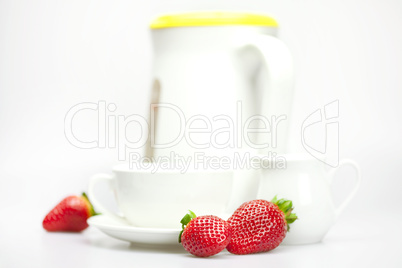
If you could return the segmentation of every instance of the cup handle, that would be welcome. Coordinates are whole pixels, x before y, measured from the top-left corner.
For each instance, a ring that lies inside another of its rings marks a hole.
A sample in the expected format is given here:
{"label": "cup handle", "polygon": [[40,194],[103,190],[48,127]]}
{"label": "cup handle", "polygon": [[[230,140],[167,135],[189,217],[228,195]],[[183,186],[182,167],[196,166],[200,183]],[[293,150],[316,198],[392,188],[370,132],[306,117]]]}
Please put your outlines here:
{"label": "cup handle", "polygon": [[101,182],[104,182],[108,183],[109,188],[113,190],[114,189],[114,185],[113,183],[114,179],[112,175],[106,174],[96,174],[90,179],[88,192],[88,196],[95,209],[102,214],[106,215],[110,217],[117,218],[121,219],[123,217],[108,209],[95,197],[94,190],[97,184]]}
{"label": "cup handle", "polygon": [[341,160],[338,166],[338,167],[331,171],[330,172],[330,177],[329,175],[330,180],[329,183],[331,184],[336,173],[342,166],[350,165],[351,166],[355,169],[356,173],[356,182],[354,187],[347,197],[335,210],[335,214],[337,219],[341,213],[352,199],[353,197],[356,193],[360,185],[361,181],[361,172],[358,164],[352,160],[346,159],[345,160]]}

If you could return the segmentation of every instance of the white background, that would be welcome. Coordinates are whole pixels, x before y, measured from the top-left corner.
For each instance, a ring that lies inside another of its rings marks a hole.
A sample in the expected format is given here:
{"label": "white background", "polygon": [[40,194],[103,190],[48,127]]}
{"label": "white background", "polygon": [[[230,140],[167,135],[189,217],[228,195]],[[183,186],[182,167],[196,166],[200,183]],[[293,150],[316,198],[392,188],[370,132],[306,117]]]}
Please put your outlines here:
{"label": "white background", "polygon": [[[51,207],[65,196],[86,190],[89,176],[98,172],[108,172],[117,159],[117,151],[113,149],[78,149],[69,144],[64,135],[64,118],[68,110],[77,103],[103,100],[117,105],[116,113],[124,115],[137,114],[146,115],[151,79],[152,49],[148,25],[152,18],[162,13],[195,10],[234,10],[263,12],[271,15],[279,21],[281,39],[289,46],[295,61],[296,74],[295,95],[292,114],[291,147],[294,152],[303,150],[300,143],[300,125],[308,115],[334,100],[339,100],[340,122],[340,158],[353,158],[361,165],[363,177],[361,188],[334,228],[338,233],[330,233],[325,241],[349,238],[339,230],[348,230],[351,237],[358,230],[368,230],[355,239],[370,239],[370,232],[378,232],[379,236],[388,236],[387,243],[401,238],[397,224],[401,222],[399,198],[401,188],[402,130],[401,116],[402,110],[402,2],[397,0],[346,1],[290,0],[279,1],[267,0],[229,1],[219,0],[189,1],[54,1],[10,1],[0,0],[0,215],[2,231],[0,237],[0,267],[52,265],[56,255],[48,253],[48,249],[65,243],[64,239],[72,243],[87,241],[76,236],[71,241],[66,237],[57,237],[59,244],[41,230],[41,220]],[[96,136],[96,116],[90,115],[76,124],[82,139]],[[346,169],[339,172],[339,182],[333,187],[339,200],[351,187],[352,171]],[[27,253],[29,248],[24,243],[41,249],[37,258]],[[387,261],[391,264],[401,263],[401,258],[390,253]],[[16,255],[24,252],[33,259],[24,263]],[[127,254],[130,250],[119,244],[114,253],[119,252],[119,246]],[[390,247],[382,240],[373,246]],[[23,237],[33,232],[32,243]],[[361,229],[369,221],[377,224]],[[95,266],[88,258],[86,266]],[[30,230],[22,233],[17,227]],[[348,264],[359,263],[356,258]],[[152,253],[144,251],[150,259]]]}

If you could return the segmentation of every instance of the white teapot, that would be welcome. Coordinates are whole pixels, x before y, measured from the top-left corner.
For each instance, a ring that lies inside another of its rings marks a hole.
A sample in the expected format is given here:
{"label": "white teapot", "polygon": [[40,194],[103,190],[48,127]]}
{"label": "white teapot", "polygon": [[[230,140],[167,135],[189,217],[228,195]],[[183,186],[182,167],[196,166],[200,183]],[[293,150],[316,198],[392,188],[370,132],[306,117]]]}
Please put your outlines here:
{"label": "white teapot", "polygon": [[[292,59],[288,49],[276,36],[277,32],[277,22],[271,17],[256,14],[227,12],[197,12],[182,14],[161,16],[152,22],[151,26],[154,49],[153,86],[151,103],[159,105],[152,107],[150,116],[151,130],[150,142],[145,154],[149,156],[169,156],[172,151],[184,157],[193,156],[194,152],[201,152],[211,156],[219,156],[231,154],[234,148],[242,150],[267,148],[271,151],[282,152],[286,151],[288,120],[291,105],[293,82],[293,72]],[[244,132],[243,127],[258,128],[266,128],[258,133]],[[280,117],[278,122],[273,122],[272,116]],[[254,120],[249,118],[258,115]],[[270,121],[263,120],[262,116]]]}
{"label": "white teapot", "polygon": [[[360,170],[357,164],[351,160],[341,160],[337,168],[327,171],[323,162],[314,158],[307,154],[297,154],[293,155],[285,155],[284,166],[279,166],[274,162],[278,159],[271,159],[271,163],[266,163],[266,168],[262,168],[262,175],[258,191],[257,198],[262,199],[271,200],[276,194],[278,198],[285,198],[293,201],[294,211],[299,218],[291,225],[283,244],[304,244],[315,243],[321,241],[340,214],[350,201],[357,191],[361,179]],[[334,204],[330,187],[335,174],[341,167],[348,165],[352,167],[356,170],[356,182],[354,187],[345,200],[337,207]]]}

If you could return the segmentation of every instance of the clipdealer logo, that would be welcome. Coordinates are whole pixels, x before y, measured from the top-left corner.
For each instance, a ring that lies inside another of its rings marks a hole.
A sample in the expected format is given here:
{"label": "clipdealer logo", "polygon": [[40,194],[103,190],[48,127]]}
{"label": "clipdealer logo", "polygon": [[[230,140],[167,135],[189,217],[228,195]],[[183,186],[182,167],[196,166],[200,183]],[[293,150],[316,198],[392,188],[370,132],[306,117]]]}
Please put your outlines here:
{"label": "clipdealer logo", "polygon": [[[199,149],[215,148],[220,149],[249,148],[253,149],[276,148],[278,137],[277,133],[281,123],[287,120],[287,115],[271,116],[270,118],[257,114],[244,119],[242,116],[242,105],[241,100],[237,102],[235,119],[229,115],[221,114],[217,115],[211,118],[204,115],[198,114],[187,118],[183,112],[178,106],[168,103],[150,104],[150,118],[149,122],[142,116],[137,114],[127,115],[129,116],[116,114],[117,106],[113,103],[107,104],[105,100],[97,103],[87,102],[77,104],[70,108],[65,117],[64,124],[64,128],[65,136],[69,143],[78,148],[86,149],[101,148],[116,148],[118,152],[118,160],[122,161],[126,160],[130,153],[134,150],[142,148],[149,145],[152,149],[161,149],[172,148],[182,142],[185,142],[190,148]],[[157,141],[155,131],[156,126],[155,113],[156,108],[160,113],[164,108],[176,114],[180,124],[177,130],[176,136],[167,142],[162,143]],[[77,133],[81,130],[74,127],[74,122],[84,111],[96,113],[97,117],[97,136],[90,140],[84,140],[80,139]],[[139,133],[138,137],[135,141],[129,134],[128,127],[134,127]],[[208,137],[208,142],[201,143],[194,138],[193,134],[200,134]],[[266,138],[263,142],[258,143],[251,137],[256,134],[263,134]],[[206,128],[193,127],[193,123],[202,123]],[[222,141],[222,135],[228,137]],[[226,127],[221,127],[223,122]],[[255,127],[256,124],[261,127]]]}
{"label": "clipdealer logo", "polygon": [[326,104],[322,109],[317,109],[312,113],[303,121],[301,129],[301,142],[304,148],[309,154],[328,165],[332,167],[337,167],[339,164],[339,99]]}

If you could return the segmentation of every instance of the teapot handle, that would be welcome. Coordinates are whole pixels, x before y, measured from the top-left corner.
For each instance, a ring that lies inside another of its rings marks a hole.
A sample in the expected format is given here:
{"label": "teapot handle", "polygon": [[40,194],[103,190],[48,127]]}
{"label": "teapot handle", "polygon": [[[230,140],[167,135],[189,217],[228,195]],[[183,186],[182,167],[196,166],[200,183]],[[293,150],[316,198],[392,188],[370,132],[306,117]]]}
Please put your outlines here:
{"label": "teapot handle", "polygon": [[360,185],[361,181],[361,172],[358,164],[352,160],[346,159],[340,161],[338,167],[330,171],[329,178],[329,183],[331,184],[337,171],[343,166],[349,165],[353,167],[355,169],[356,173],[356,180],[354,188],[352,190],[347,197],[335,210],[336,218],[338,218],[340,214],[345,208],[350,201],[351,201],[353,197],[356,193]]}
{"label": "teapot handle", "polygon": [[[292,56],[288,48],[282,41],[275,37],[263,34],[260,34],[249,37],[248,44],[242,47],[248,48],[249,47],[256,49],[259,55],[258,56],[262,59],[262,63],[265,67],[267,71],[265,74],[264,82],[267,88],[263,90],[261,108],[260,114],[266,117],[272,124],[274,120],[277,122],[284,120],[289,120],[288,116],[290,112],[294,82],[293,63]],[[272,139],[279,144],[270,144],[271,149],[280,153],[284,153],[286,149],[287,134],[288,130],[288,123],[282,123],[275,133],[271,133],[277,137]],[[280,140],[276,139],[280,136]],[[273,118],[275,115],[276,119]]]}

